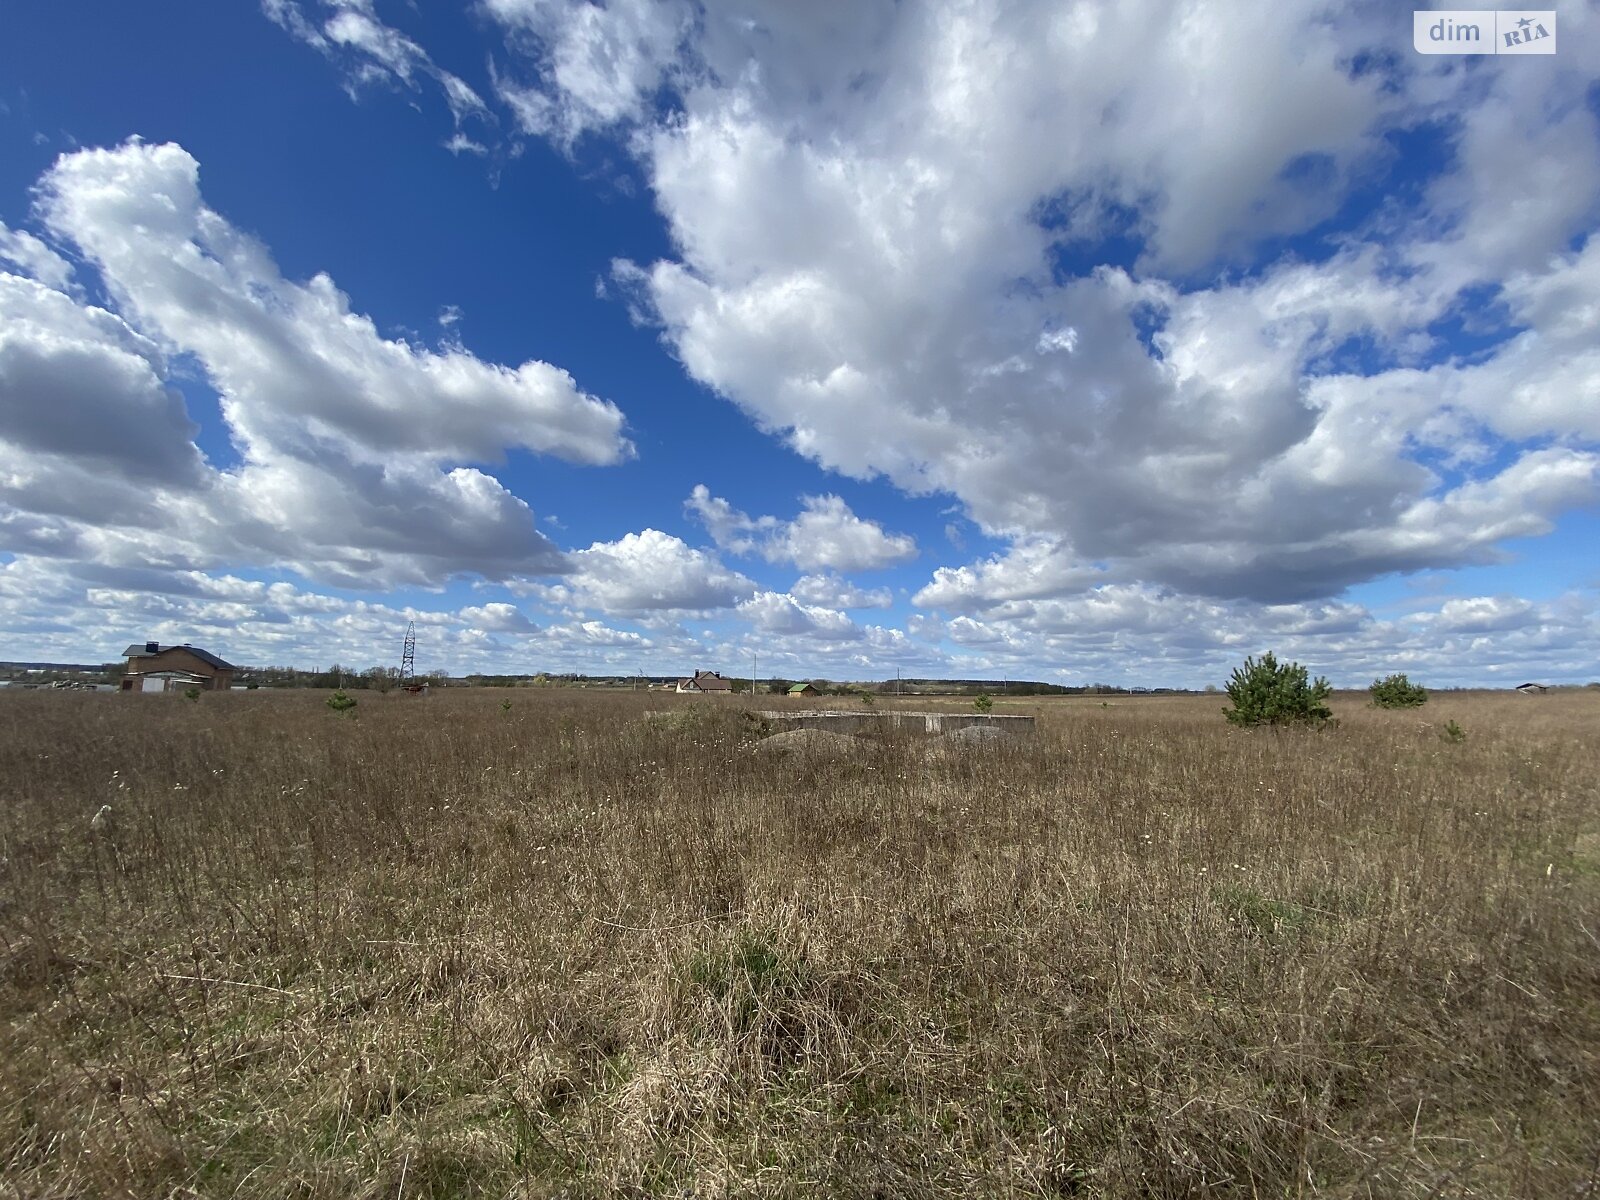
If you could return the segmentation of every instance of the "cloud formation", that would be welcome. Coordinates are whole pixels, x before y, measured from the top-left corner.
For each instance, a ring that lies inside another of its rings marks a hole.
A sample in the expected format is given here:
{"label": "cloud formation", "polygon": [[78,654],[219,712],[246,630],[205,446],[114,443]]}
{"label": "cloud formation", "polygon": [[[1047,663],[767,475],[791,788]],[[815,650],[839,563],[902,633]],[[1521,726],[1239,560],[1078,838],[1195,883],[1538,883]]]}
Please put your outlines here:
{"label": "cloud formation", "polygon": [[672,67],[680,46],[697,18],[695,7],[680,0],[621,0],[605,5],[571,4],[561,0],[484,0],[483,9],[504,27],[512,44],[534,67],[539,81],[530,84],[498,71],[495,79],[498,96],[512,111],[522,129],[569,146],[583,134],[644,117],[652,97]]}
{"label": "cloud formation", "polygon": [[73,273],[72,266],[53,249],[35,235],[22,230],[12,230],[0,221],[0,263],[6,263],[26,277],[36,280],[48,287],[63,292],[70,290]]}
{"label": "cloud formation", "polygon": [[[984,530],[1029,545],[1046,538],[1074,564],[1204,594],[1270,601],[1328,596],[1384,573],[1486,561],[1512,528],[1532,533],[1597,494],[1592,348],[1600,339],[1594,310],[1537,301],[1588,276],[1592,250],[1570,248],[1592,228],[1600,189],[1600,138],[1576,56],[1539,71],[1472,77],[1462,64],[1383,53],[1409,35],[1397,16],[1354,4],[1251,6],[1249,60],[1235,54],[1236,7],[1146,0],[1105,10],[1047,2],[831,6],[821,13],[755,0],[712,6],[500,0],[488,8],[527,49],[537,97],[519,103],[528,131],[557,137],[606,130],[637,146],[677,249],[673,258],[616,265],[616,277],[653,316],[689,372],[819,465],[857,477],[884,476],[908,492],[949,491]],[[1396,169],[1393,133],[1430,130],[1454,158],[1414,201],[1332,235],[1322,226],[1350,196]],[[1486,285],[1500,288],[1528,332],[1467,363],[1452,360],[1435,332]],[[1495,447],[1530,436],[1547,439],[1510,460],[1492,452],[1440,472],[1429,457],[1440,441],[1479,439]],[[1574,3],[1561,9],[1563,51],[1595,47],[1595,14]],[[1276,239],[1310,237],[1294,254],[1273,249]],[[1449,526],[1434,537],[1421,528],[1437,515]],[[1509,385],[1525,403],[1499,402]]]}
{"label": "cloud formation", "polygon": [[473,118],[491,127],[496,121],[491,111],[477,92],[458,76],[438,66],[420,44],[378,18],[373,0],[316,0],[304,5],[297,0],[261,0],[263,13],[287,33],[345,67],[352,96],[363,86],[384,81],[417,91],[423,78],[433,81],[453,116],[457,132],[445,145],[454,152],[487,153],[487,148],[461,133],[462,123]]}
{"label": "cloud formation", "polygon": [[803,604],[790,595],[768,591],[759,593],[738,606],[739,615],[749,621],[758,630],[764,633],[836,641],[853,641],[862,636],[862,632],[845,613],[823,607]]}
{"label": "cloud formation", "polygon": [[730,607],[756,590],[754,582],[723,565],[712,553],[690,547],[680,539],[651,528],[609,542],[599,542],[569,555],[573,568],[568,578],[556,585],[533,585],[528,591],[551,604],[598,611],[610,615],[642,615],[654,613],[709,612]]}
{"label": "cloud formation", "polygon": [[789,588],[789,593],[801,603],[839,609],[887,609],[893,604],[893,596],[889,588],[864,589],[834,574],[810,574],[800,578]]}
{"label": "cloud formation", "polygon": [[701,484],[695,486],[684,507],[702,523],[720,548],[736,554],[758,553],[770,562],[790,563],[806,571],[862,571],[879,569],[912,561],[918,554],[915,540],[908,535],[887,533],[879,523],[858,517],[840,496],[832,495],[802,497],[803,511],[790,522],[773,516],[749,517]]}
{"label": "cloud formation", "polygon": [[[988,538],[973,560],[931,562],[902,629],[860,623],[858,609],[894,607],[894,594],[845,579],[935,551],[856,513],[836,494],[807,496],[794,516],[750,515],[700,485],[686,504],[720,551],[803,572],[786,592],[654,528],[603,539],[564,556],[485,465],[516,449],[604,465],[631,453],[620,413],[547,363],[510,367],[382,336],[330,279],[284,280],[269,252],[203,203],[194,160],[176,147],[129,146],[69,155],[41,182],[35,232],[0,230],[0,545],[19,556],[5,576],[90,623],[119,603],[151,620],[228,623],[265,648],[283,628],[338,631],[395,617],[307,593],[261,596],[226,572],[259,561],[338,585],[434,584],[460,573],[513,581],[523,605],[492,598],[426,617],[462,656],[610,655],[741,662],[752,650],[801,674],[954,673],[1196,683],[1220,679],[1218,664],[1270,646],[1350,683],[1389,668],[1454,678],[1571,677],[1600,650],[1593,580],[1542,598],[1443,592],[1396,612],[1368,610],[1345,590],[1380,577],[1488,563],[1600,495],[1600,133],[1587,64],[1600,56],[1600,15],[1579,0],[1560,4],[1562,52],[1528,70],[1410,54],[1405,12],[1348,0],[1298,5],[1136,0],[1110,7],[1031,0],[878,0],[800,5],[772,0],[484,0],[493,87],[474,91],[363,0],[262,0],[268,15],[362,86],[439,90],[455,117],[454,152],[492,150],[498,118],[577,157],[587,145],[637,160],[666,229],[658,261],[616,261],[607,280],[696,380],[819,467],[953,506],[950,543]],[[216,389],[238,465],[208,463],[177,383],[193,361]]]}
{"label": "cloud formation", "polygon": [[[281,277],[268,250],[203,203],[196,160],[177,145],[130,144],[64,155],[39,183],[36,209],[47,230],[96,269],[115,310],[91,306],[37,279],[0,273],[0,451],[8,469],[0,479],[11,548],[111,564],[145,562],[185,568],[264,563],[344,586],[437,583],[462,572],[500,578],[562,571],[567,561],[535,525],[526,505],[473,462],[494,462],[514,447],[590,465],[612,464],[632,454],[617,407],[582,392],[567,373],[542,361],[507,367],[482,361],[456,344],[437,351],[382,337],[324,274],[300,284]],[[220,399],[221,415],[241,462],[222,471],[207,463],[194,444],[197,428],[173,384],[170,360],[180,354],[199,364]]]}
{"label": "cloud formation", "polygon": [[902,674],[1199,687],[1224,683],[1229,667],[1268,647],[1345,686],[1362,687],[1378,676],[1401,670],[1432,687],[1454,682],[1589,681],[1600,644],[1600,594],[1573,592],[1540,602],[1504,595],[1442,597],[1421,595],[1385,617],[1350,602],[1266,605],[1188,597],[1133,585],[1103,585],[1064,599],[1007,602],[978,615],[914,616],[906,629],[852,622],[844,613],[782,593],[750,591],[717,627],[687,627],[669,611],[641,608],[639,617],[564,616],[535,621],[527,605],[549,600],[532,594],[520,605],[494,600],[457,609],[384,603],[325,594],[284,581],[264,582],[222,573],[80,564],[29,555],[0,565],[0,626],[46,659],[75,660],[83,654],[83,630],[98,630],[111,651],[144,638],[194,641],[241,663],[364,666],[396,662],[406,622],[416,621],[420,670],[657,674],[703,667],[735,673],[757,655],[760,672],[797,678],[884,679]]}

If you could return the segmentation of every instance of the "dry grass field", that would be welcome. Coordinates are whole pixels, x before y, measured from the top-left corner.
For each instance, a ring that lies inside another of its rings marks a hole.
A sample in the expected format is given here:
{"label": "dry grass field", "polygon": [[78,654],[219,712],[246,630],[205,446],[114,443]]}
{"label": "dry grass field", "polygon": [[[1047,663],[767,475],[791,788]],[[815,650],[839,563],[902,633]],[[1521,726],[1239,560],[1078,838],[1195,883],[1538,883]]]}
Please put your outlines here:
{"label": "dry grass field", "polygon": [[[1353,696],[1335,699],[1336,729],[1282,732],[1227,727],[1220,697],[1000,702],[995,711],[1040,714],[1032,740],[930,753],[925,741],[867,741],[843,759],[750,753],[756,728],[731,701],[575,691],[471,691],[416,698],[361,693],[355,714],[337,716],[314,691],[169,697],[0,693],[0,1197],[373,1197],[636,1196],[1585,1197],[1600,1186],[1600,694],[1438,695],[1421,711],[1380,713]],[[668,723],[640,718],[666,706],[690,715]]]}

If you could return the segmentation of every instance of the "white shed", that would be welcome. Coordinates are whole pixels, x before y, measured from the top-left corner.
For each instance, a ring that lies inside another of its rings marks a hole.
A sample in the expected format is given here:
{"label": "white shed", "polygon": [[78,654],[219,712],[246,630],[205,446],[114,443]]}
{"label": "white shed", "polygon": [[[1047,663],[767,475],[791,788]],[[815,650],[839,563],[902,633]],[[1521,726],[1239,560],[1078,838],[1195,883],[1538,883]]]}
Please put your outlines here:
{"label": "white shed", "polygon": [[204,677],[180,671],[148,672],[139,676],[140,686],[139,690],[144,693],[155,693],[175,691],[183,691],[191,687],[207,687],[208,681]]}

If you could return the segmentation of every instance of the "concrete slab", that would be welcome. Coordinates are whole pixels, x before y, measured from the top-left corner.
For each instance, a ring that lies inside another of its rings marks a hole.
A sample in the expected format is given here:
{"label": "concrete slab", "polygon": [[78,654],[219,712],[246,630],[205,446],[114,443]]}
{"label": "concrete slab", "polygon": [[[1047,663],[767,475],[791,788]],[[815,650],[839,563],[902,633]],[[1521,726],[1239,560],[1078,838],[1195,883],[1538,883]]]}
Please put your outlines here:
{"label": "concrete slab", "polygon": [[946,733],[973,726],[986,726],[1017,735],[1033,732],[1035,717],[1023,715],[985,715],[976,713],[936,712],[807,710],[803,711],[779,711],[763,710],[758,714],[779,728],[806,728],[853,734],[890,730],[933,734]]}

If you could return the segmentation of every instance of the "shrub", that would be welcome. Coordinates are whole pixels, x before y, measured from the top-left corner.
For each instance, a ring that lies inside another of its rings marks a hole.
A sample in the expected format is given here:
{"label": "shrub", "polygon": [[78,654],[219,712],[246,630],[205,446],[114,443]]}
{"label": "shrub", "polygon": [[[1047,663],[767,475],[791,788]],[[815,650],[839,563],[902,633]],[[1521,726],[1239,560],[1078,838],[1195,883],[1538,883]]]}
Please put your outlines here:
{"label": "shrub", "polygon": [[201,693],[199,688],[191,686],[184,691],[184,697],[192,702],[197,702],[200,698]]}
{"label": "shrub", "polygon": [[1448,742],[1455,744],[1462,742],[1466,739],[1465,730],[1453,719],[1446,723],[1441,732],[1441,736]]}
{"label": "shrub", "polygon": [[1416,707],[1427,702],[1427,691],[1420,685],[1411,684],[1405,674],[1393,674],[1383,679],[1374,681],[1370,688],[1373,705],[1387,709]]}
{"label": "shrub", "polygon": [[359,702],[354,698],[349,696],[342,690],[337,690],[325,701],[329,708],[337,713],[344,713],[355,708]]}
{"label": "shrub", "polygon": [[993,699],[986,693],[981,693],[974,699],[974,708],[980,713],[986,715],[990,713],[993,707]]}
{"label": "shrub", "polygon": [[1297,663],[1279,664],[1272,652],[1266,652],[1259,661],[1248,657],[1242,666],[1235,669],[1226,689],[1234,707],[1222,710],[1228,722],[1240,725],[1271,725],[1318,722],[1328,719],[1332,714],[1324,703],[1331,693],[1331,686],[1322,676],[1309,683],[1307,669]]}

